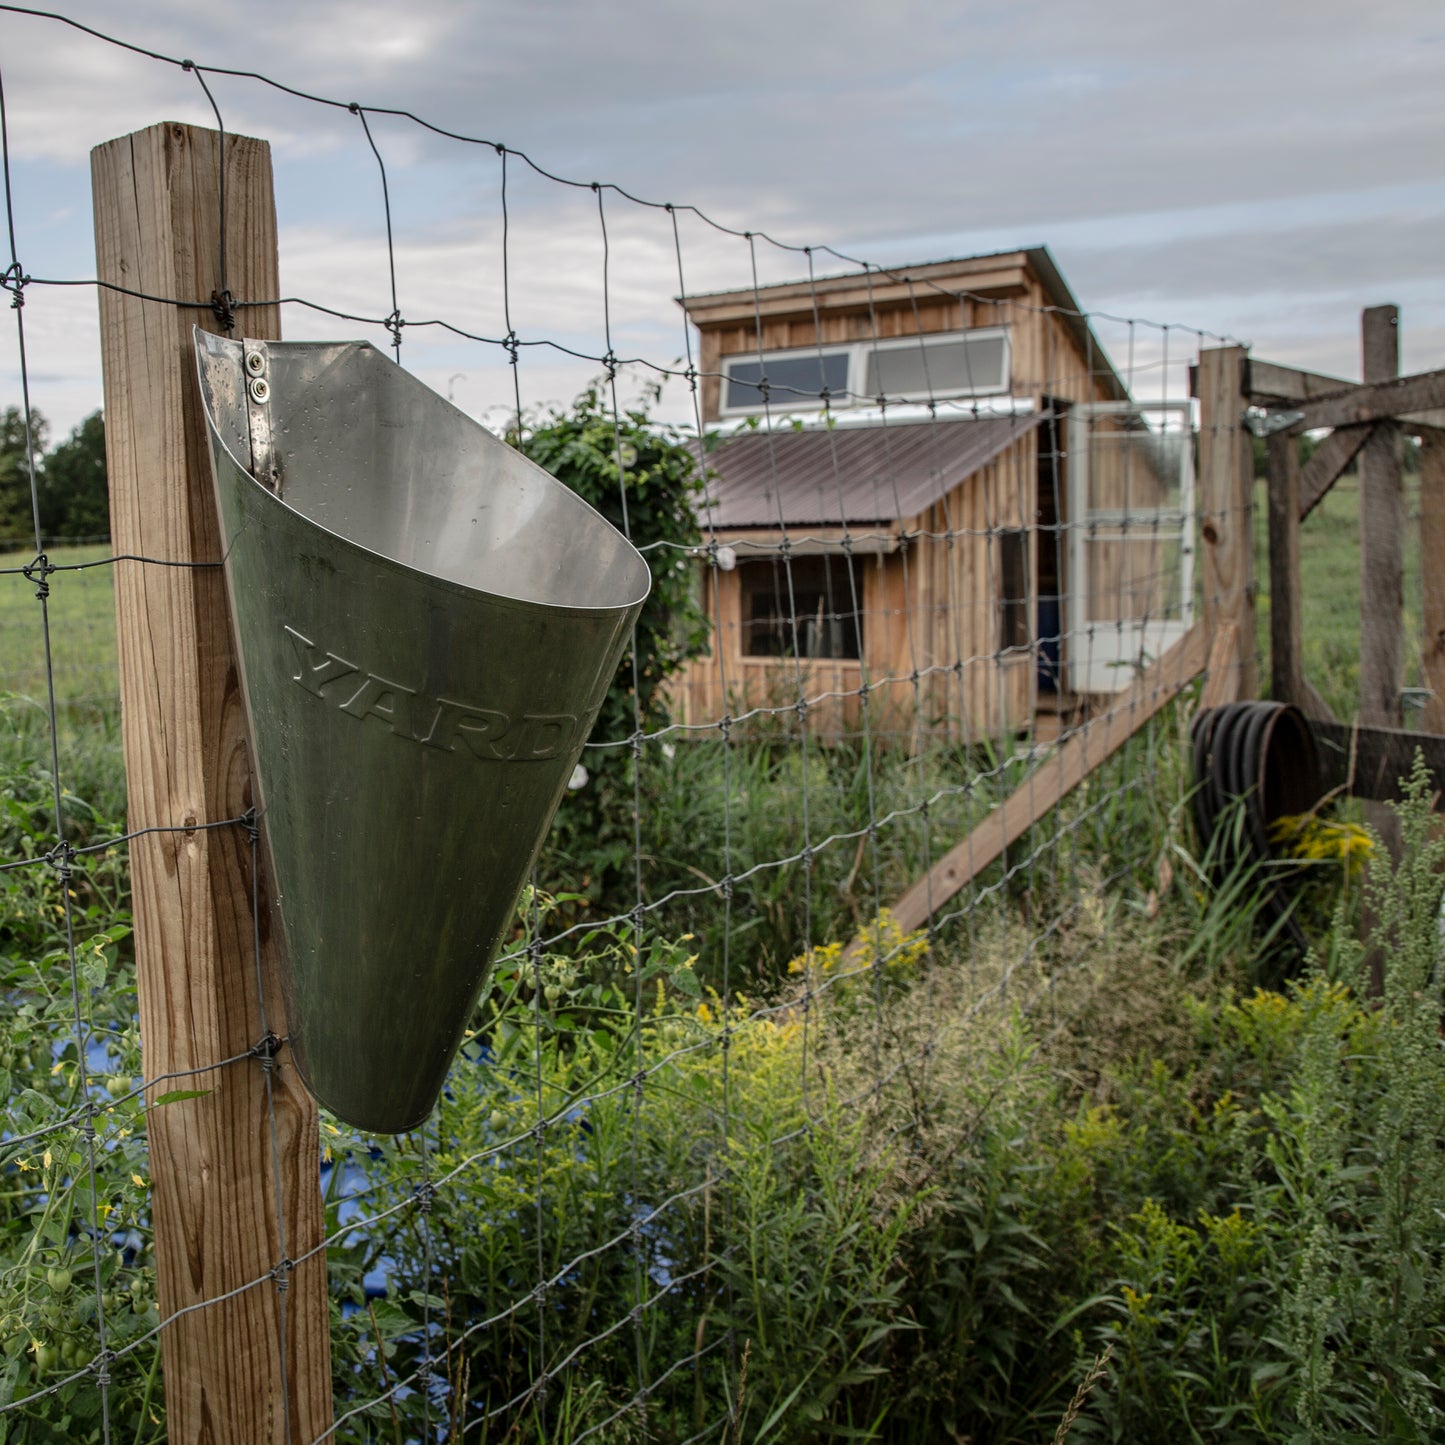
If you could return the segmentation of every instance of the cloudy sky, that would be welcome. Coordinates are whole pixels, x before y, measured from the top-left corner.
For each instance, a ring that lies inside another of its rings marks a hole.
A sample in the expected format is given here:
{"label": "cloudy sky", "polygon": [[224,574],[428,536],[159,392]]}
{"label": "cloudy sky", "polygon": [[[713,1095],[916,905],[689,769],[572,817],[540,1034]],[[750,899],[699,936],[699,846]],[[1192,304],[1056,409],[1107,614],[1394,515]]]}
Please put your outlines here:
{"label": "cloudy sky", "polygon": [[[1016,246],[1047,244],[1085,309],[1237,336],[1267,358],[1358,376],[1358,310],[1383,300],[1402,306],[1405,368],[1445,366],[1445,9],[1437,0],[1233,0],[1164,4],[1156,0],[891,0],[737,0],[725,7],[684,0],[409,0],[231,0],[81,0],[64,14],[164,55],[262,74],[323,97],[411,111],[442,128],[516,148],[557,177],[614,183],[637,197],[698,207],[722,225],[893,265]],[[94,275],[87,153],[103,140],[163,119],[211,123],[210,108],[193,74],[111,47],[65,25],[0,7],[0,73],[7,103],[17,251],[27,273],[59,279]],[[513,157],[507,170],[511,319],[519,336],[601,355],[610,319],[614,351],[670,365],[685,349],[672,218],[605,191],[610,284],[605,318],[597,194],[544,179]],[[208,77],[228,129],[268,138],[274,149],[284,291],[375,318],[392,310],[379,173],[359,120],[345,109],[297,101],[250,78]],[[369,118],[392,188],[399,309],[409,320],[440,316],[486,337],[503,336],[501,164],[494,148],[439,138],[405,119]],[[101,400],[93,291],[31,287],[25,312],[34,403],[61,434]],[[495,345],[446,340],[419,330],[406,333],[403,361],[475,415],[498,418],[511,396],[505,357]],[[685,214],[678,228],[687,286],[700,289],[807,275],[802,254],[728,236]],[[567,400],[596,368],[544,346],[526,347],[518,377],[525,406]],[[283,318],[287,336],[386,334],[291,307]],[[14,321],[0,321],[0,406],[20,399]],[[1127,345],[1127,328],[1099,323],[1115,351]],[[685,398],[675,385],[665,406],[680,416]]]}

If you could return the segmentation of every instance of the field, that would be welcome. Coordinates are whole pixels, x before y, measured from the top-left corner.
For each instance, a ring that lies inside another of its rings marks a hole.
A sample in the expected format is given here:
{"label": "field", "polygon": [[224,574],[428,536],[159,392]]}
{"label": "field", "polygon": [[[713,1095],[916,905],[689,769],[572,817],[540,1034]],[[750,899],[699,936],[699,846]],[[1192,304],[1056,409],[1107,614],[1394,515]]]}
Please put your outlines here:
{"label": "field", "polygon": [[[110,556],[109,545],[96,545],[58,548],[48,559],[55,566],[85,568],[53,578],[49,608],[58,702],[64,707],[113,705],[118,693],[111,565],[87,566]],[[32,553],[0,553],[0,686],[7,692],[45,701],[45,651],[35,584],[16,571],[32,561]]]}
{"label": "field", "polygon": [[[1319,958],[1305,969],[1254,928],[1259,881],[1203,858],[1187,824],[1187,695],[978,882],[935,936],[903,936],[875,909],[1022,777],[1027,750],[936,751],[917,758],[799,747],[786,730],[722,745],[645,747],[616,814],[565,815],[430,1131],[430,1176],[446,1180],[423,1232],[409,1208],[421,1174],[419,1137],[366,1138],[326,1118],[318,1170],[327,1204],[337,1440],[725,1441],[1402,1440],[1441,1438],[1445,1347],[1445,1059],[1440,1048],[1439,845],[1416,798],[1406,867],[1372,907],[1391,944],[1385,997],[1365,999],[1358,858],[1340,830],[1314,860],[1307,921]],[[5,1440],[99,1442],[106,1431],[94,1375],[99,1317],[107,1323],[109,1437],[156,1445],[166,1437],[139,1047],[124,849],[87,854],[69,881],[80,969],[72,995],[58,876],[42,865],[0,872],[0,1063],[9,1103],[0,1150],[0,1406],[35,1394]],[[61,574],[53,604],[67,838],[82,847],[122,831],[108,568]],[[38,858],[54,828],[34,588],[1,576],[0,835],[6,861]],[[1304,530],[1311,675],[1343,713],[1353,684],[1349,489]],[[92,1188],[78,1130],[55,1125],[90,1099],[100,1139]],[[840,840],[799,859],[797,817],[807,806],[812,837]],[[639,854],[644,927],[606,917],[636,903]],[[838,946],[861,927],[869,942],[853,957]],[[708,885],[737,876],[726,900]]]}

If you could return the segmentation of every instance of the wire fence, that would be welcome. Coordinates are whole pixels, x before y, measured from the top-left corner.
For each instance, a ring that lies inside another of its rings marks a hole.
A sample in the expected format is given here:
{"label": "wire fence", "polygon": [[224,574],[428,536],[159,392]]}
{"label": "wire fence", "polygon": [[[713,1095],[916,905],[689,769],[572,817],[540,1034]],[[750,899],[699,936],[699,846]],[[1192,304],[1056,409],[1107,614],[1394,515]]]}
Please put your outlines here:
{"label": "wire fence", "polygon": [[[684,577],[697,637],[667,639],[670,675],[649,712],[637,635],[619,684],[631,716],[591,739],[442,1098],[422,1128],[390,1140],[322,1118],[324,1236],[286,1242],[268,1272],[182,1307],[156,1294],[149,1114],[190,1106],[227,1073],[288,1067],[270,1028],[245,1052],[147,1076],[129,937],[129,834],[94,797],[118,751],[115,573],[171,564],[43,535],[37,448],[24,459],[34,543],[0,557],[0,629],[7,724],[31,757],[11,760],[5,860],[8,1119],[0,1149],[6,1282],[0,1418],[49,1423],[80,1438],[162,1438],[161,1345],[189,1317],[258,1290],[276,1299],[282,1378],[296,1369],[285,1304],[294,1272],[325,1257],[330,1278],[334,1416],[316,1439],[738,1439],[818,1400],[834,1411],[867,1379],[877,1309],[858,1238],[887,1253],[908,1209],[868,1184],[887,1150],[905,1159],[932,1106],[1014,1009],[1047,1019],[1057,987],[1107,946],[1107,898],[1147,899],[1183,787],[1180,751],[1206,598],[1197,556],[1199,424],[1189,374],[1217,338],[1191,328],[1080,312],[1044,252],[1011,253],[975,267],[892,267],[713,220],[703,211],[553,174],[520,151],[389,108],[311,95],[268,78],[149,52],[57,16],[0,5],[0,27],[51,25],[79,55],[122,46],[137,66],[193,77],[223,131],[232,97],[263,135],[265,110],[356,118],[352,143],[375,164],[372,231],[385,241],[364,292],[319,276],[306,294],[255,298],[218,294],[150,298],[244,335],[248,307],[280,303],[286,326],[373,337],[401,363],[442,335],[441,365],[497,382],[478,407],[523,444],[551,426],[558,378],[591,391],[623,517],[636,497],[635,438],[665,435],[695,466],[690,515],[677,535],[635,536],[654,572]],[[423,149],[490,169],[496,205],[480,226],[493,246],[446,311],[407,206],[418,202],[408,159]],[[23,418],[46,400],[26,358],[27,327],[97,279],[53,274],[44,255],[24,254],[6,135],[7,270]],[[766,1267],[829,1276],[851,1299],[836,1326],[791,1319],[787,1280],[766,1293]],[[526,245],[540,195],[553,190],[592,214],[592,236],[565,228],[571,251]],[[263,911],[255,817],[207,823],[249,855],[258,965]],[[528,330],[548,288],[589,300],[566,326]],[[793,1390],[770,1389],[768,1330],[798,1346]],[[641,424],[633,392],[655,380],[668,401]]]}

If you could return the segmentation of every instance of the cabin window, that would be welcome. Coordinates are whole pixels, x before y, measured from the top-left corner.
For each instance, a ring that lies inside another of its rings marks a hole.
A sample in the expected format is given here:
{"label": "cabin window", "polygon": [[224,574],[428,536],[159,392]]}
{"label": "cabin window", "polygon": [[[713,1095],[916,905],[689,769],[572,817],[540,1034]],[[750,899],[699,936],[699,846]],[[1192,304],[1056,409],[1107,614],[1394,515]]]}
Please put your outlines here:
{"label": "cabin window", "polygon": [[833,404],[846,404],[850,357],[848,351],[803,351],[765,354],[763,358],[740,358],[726,363],[725,411],[743,412],[762,411],[766,407],[779,411],[821,408],[825,390]]}
{"label": "cabin window", "polygon": [[993,328],[960,334],[910,339],[877,344],[868,355],[865,397],[924,402],[936,397],[979,395],[1006,391],[1009,385],[1007,336],[1003,329]]}
{"label": "cabin window", "polygon": [[1007,530],[999,533],[998,608],[1000,652],[1028,648],[1032,643],[1029,614],[1028,563],[1028,532],[1024,530]]}
{"label": "cabin window", "polygon": [[1007,328],[995,327],[835,346],[797,348],[724,358],[721,410],[724,415],[784,414],[822,409],[877,405],[881,401],[896,403],[1007,393],[1010,385],[1010,348]]}
{"label": "cabin window", "polygon": [[758,560],[739,563],[743,616],[743,655],[751,657],[857,659],[861,656],[863,576],[851,559],[841,556],[815,556]]}

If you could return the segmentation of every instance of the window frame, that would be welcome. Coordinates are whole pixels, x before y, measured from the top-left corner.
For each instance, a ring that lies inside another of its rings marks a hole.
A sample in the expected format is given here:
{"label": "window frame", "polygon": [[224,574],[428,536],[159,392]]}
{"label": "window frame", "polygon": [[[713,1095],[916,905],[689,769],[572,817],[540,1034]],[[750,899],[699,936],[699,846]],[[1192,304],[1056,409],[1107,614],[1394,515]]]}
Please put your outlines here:
{"label": "window frame", "polygon": [[[866,582],[859,560],[847,554],[821,553],[804,557],[779,555],[741,560],[737,564],[740,634],[738,656],[745,662],[784,663],[796,657],[804,663],[859,663],[865,650]],[[802,644],[802,628],[810,620],[809,611],[792,614],[777,579],[782,576],[796,603],[798,591],[821,598],[828,587],[827,574],[831,566],[841,564],[840,584],[847,597],[836,597],[836,610],[824,614],[827,621],[838,624],[844,651],[809,652]],[[779,652],[752,650],[764,620],[754,616],[753,598],[768,597],[774,602],[770,619],[778,633]],[[758,585],[766,574],[772,585]],[[820,579],[810,576],[816,569],[824,573]]]}
{"label": "window frame", "polygon": [[954,398],[1009,395],[1012,387],[1012,349],[1009,325],[958,329],[846,343],[830,343],[727,354],[720,359],[719,417],[724,418],[759,416],[771,412],[781,416],[802,412],[814,413],[823,411],[822,397],[789,395],[786,402],[769,398],[768,404],[730,405],[728,399],[733,364],[766,365],[771,358],[825,357],[844,355],[848,357],[847,386],[842,393],[828,397],[832,411],[876,405],[877,398],[866,394],[861,388],[866,384],[869,358],[873,353],[939,346],[948,342],[1002,340],[1001,374],[996,385],[991,378],[969,387],[939,387],[930,392],[913,392],[888,397],[889,403],[902,404]]}
{"label": "window frame", "polygon": [[[997,624],[996,653],[999,657],[1022,656],[1032,649],[1036,641],[1033,613],[1033,547],[1034,529],[1026,527],[1005,527],[998,531],[998,569],[996,607]],[[1011,578],[1011,561],[1017,564],[1017,577]],[[1012,596],[1011,582],[1015,582],[1021,590]]]}

